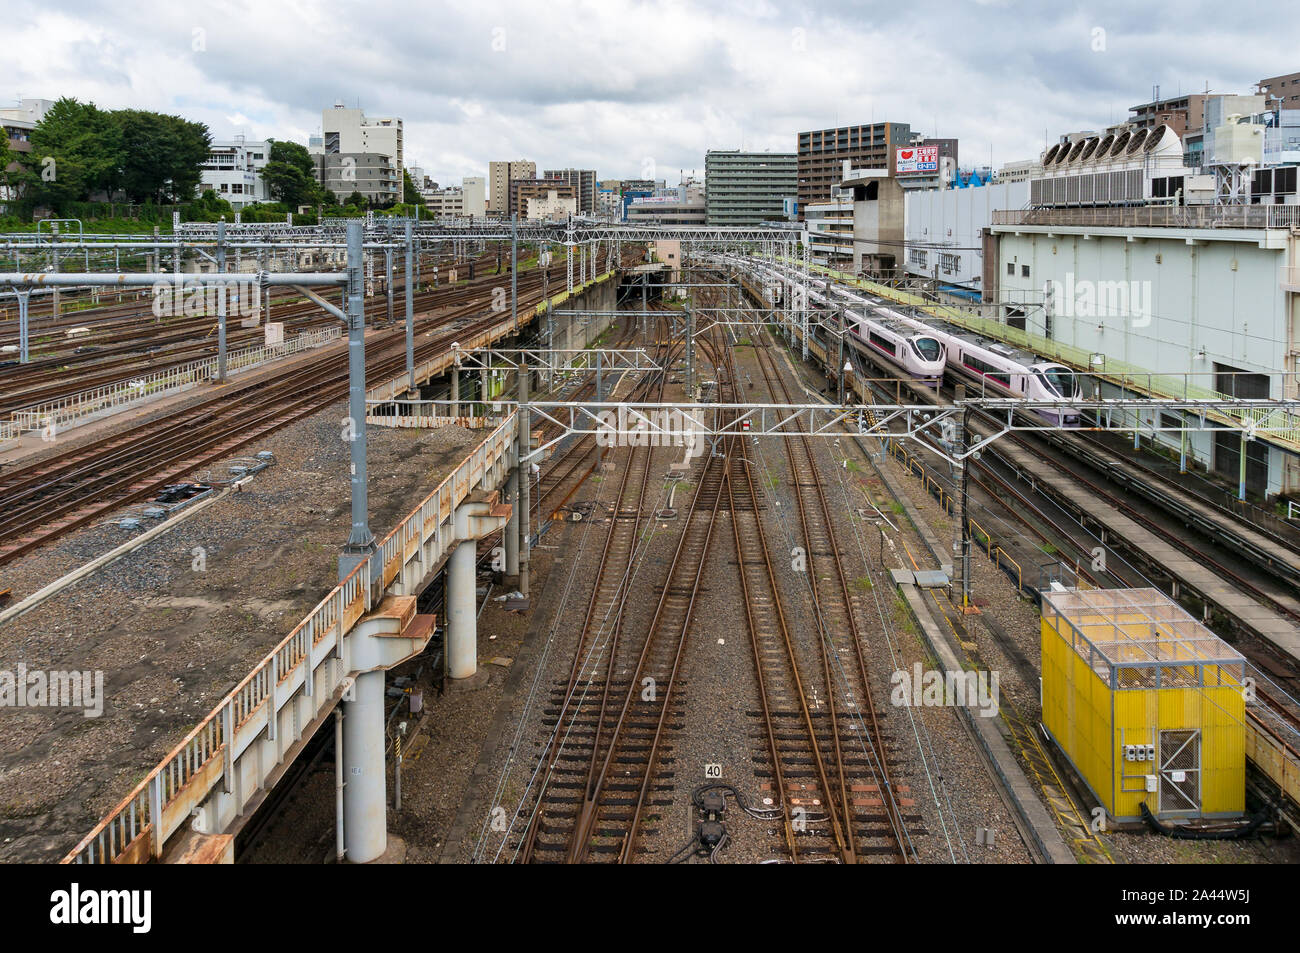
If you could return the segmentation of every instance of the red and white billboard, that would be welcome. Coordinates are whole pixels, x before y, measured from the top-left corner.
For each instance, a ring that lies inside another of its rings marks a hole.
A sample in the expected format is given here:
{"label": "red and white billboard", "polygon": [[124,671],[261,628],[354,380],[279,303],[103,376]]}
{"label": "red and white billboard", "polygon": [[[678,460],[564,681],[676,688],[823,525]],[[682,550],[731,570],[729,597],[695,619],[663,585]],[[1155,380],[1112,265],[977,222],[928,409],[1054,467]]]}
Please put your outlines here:
{"label": "red and white billboard", "polygon": [[915,146],[896,148],[896,173],[900,174],[938,172],[939,146]]}

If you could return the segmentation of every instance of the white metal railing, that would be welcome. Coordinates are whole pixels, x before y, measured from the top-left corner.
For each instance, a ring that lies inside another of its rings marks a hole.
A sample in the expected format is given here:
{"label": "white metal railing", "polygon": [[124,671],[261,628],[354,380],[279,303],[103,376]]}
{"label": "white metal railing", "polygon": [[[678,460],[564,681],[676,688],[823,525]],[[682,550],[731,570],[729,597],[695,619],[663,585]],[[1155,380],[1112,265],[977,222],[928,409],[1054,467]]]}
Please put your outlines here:
{"label": "white metal railing", "polygon": [[[515,439],[515,416],[509,415],[407,517],[378,544],[377,550],[331,591],[79,844],[62,859],[64,863],[112,863],[120,860],[139,861],[159,857],[168,838],[185,823],[224,778],[235,774],[235,761],[253,740],[246,735],[261,733],[298,691],[312,699],[312,718],[330,704],[331,693],[307,688],[315,682],[314,668],[327,657],[343,658],[342,641],[357,622],[383,598],[386,588],[411,565],[421,574],[436,564],[455,542],[454,508],[511,455]],[[265,764],[258,778],[263,780],[274,766]]]}
{"label": "white metal railing", "polygon": [[[180,392],[217,375],[218,359],[212,357],[157,371],[135,379],[120,381],[13,412],[8,423],[0,422],[0,443],[4,443],[6,428],[13,431],[12,440],[24,433],[51,427],[60,432],[83,423],[90,417],[118,411],[149,398]],[[336,326],[302,333],[280,345],[252,347],[231,352],[227,356],[227,374],[236,374],[275,360],[322,346],[338,339],[341,332]]]}
{"label": "white metal railing", "polygon": [[996,226],[1032,225],[1051,226],[1228,228],[1300,228],[1300,205],[1206,205],[1202,206],[1150,206],[1075,208],[1063,207],[992,210],[992,224]]}

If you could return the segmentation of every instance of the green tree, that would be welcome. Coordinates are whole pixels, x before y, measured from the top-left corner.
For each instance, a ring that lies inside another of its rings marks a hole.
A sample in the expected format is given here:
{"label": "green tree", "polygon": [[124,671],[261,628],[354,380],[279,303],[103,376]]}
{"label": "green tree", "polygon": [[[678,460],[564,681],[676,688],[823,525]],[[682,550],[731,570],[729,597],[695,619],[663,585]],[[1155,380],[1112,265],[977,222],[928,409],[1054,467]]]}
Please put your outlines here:
{"label": "green tree", "polygon": [[404,179],[403,202],[407,204],[416,205],[425,205],[424,201],[416,185],[413,181],[408,171],[404,169],[403,173]]}
{"label": "green tree", "polygon": [[359,191],[355,190],[347,197],[344,204],[347,206],[352,206],[358,209],[365,209],[368,203],[365,197]]}
{"label": "green tree", "polygon": [[5,198],[7,206],[13,204],[8,201],[8,189],[16,183],[16,175],[21,169],[15,168],[11,174],[10,165],[16,164],[17,156],[10,148],[8,142],[8,133],[4,126],[0,124],[0,198]]}
{"label": "green tree", "polygon": [[201,165],[210,155],[211,138],[206,126],[174,116],[140,110],[118,110],[111,115],[120,129],[122,154],[116,185],[134,202],[187,201],[193,197],[201,179]]}
{"label": "green tree", "polygon": [[194,201],[192,209],[196,220],[203,220],[216,221],[222,214],[232,221],[234,211],[229,201],[220,197],[213,189],[206,189],[198,199]]}
{"label": "green tree", "polygon": [[271,147],[267,163],[260,172],[272,197],[295,211],[301,206],[315,204],[322,199],[321,190],[314,178],[314,161],[307,149],[299,143],[271,140]]}
{"label": "green tree", "polygon": [[61,212],[69,203],[86,199],[95,190],[113,191],[124,159],[121,131],[111,112],[101,111],[91,103],[81,103],[75,99],[64,97],[55,103],[34,128],[31,135],[32,150],[23,159],[24,170],[23,181],[31,205],[47,204]]}

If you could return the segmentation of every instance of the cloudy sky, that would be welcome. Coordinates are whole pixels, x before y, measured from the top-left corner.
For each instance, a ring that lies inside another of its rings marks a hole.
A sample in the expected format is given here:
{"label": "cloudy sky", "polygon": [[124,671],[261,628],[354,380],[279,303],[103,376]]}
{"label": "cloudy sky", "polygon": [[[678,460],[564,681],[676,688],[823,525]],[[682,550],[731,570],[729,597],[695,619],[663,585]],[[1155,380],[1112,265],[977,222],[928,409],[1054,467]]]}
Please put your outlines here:
{"label": "cloudy sky", "polygon": [[7,0],[0,70],[0,99],[74,97],[108,107],[132,106],[170,112],[207,123],[216,139],[236,134],[302,141],[320,128],[321,109],[338,100],[405,121],[407,159],[444,185],[485,171],[490,159],[527,158],[542,167],[594,167],[601,177],[640,177],[644,169],[675,182],[679,169],[702,169],[706,149],[738,147],[793,151],[798,130],[889,119],[927,133],[959,137],[962,165],[1029,158],[1060,133],[1119,121],[1158,84],[1162,95],[1204,90],[1247,93],[1260,78],[1300,69],[1300,17],[1288,3],[1112,2],[1081,4],[1019,0],[854,3],[745,0],[638,2],[631,0],[418,3],[297,0],[156,3]]}

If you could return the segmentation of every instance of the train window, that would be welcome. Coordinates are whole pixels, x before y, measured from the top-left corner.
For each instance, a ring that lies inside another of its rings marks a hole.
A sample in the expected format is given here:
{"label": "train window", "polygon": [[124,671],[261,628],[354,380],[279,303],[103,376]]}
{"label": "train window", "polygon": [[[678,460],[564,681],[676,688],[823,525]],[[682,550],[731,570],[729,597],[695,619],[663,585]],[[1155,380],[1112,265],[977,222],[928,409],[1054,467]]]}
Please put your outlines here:
{"label": "train window", "polygon": [[874,331],[870,333],[869,338],[871,344],[891,355],[896,355],[895,345]]}
{"label": "train window", "polygon": [[986,378],[997,382],[1006,387],[1010,388],[1010,375],[1000,370],[979,358],[963,353],[962,360],[967,368],[975,371]]}
{"label": "train window", "polygon": [[1079,388],[1073,372],[1062,366],[1057,365],[1035,372],[1040,374],[1046,382],[1049,389],[1061,397],[1072,398],[1079,396]]}
{"label": "train window", "polygon": [[941,346],[935,338],[922,337],[910,339],[910,342],[913,348],[922,359],[933,362],[939,359],[941,352]]}

